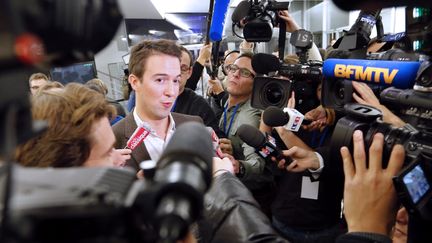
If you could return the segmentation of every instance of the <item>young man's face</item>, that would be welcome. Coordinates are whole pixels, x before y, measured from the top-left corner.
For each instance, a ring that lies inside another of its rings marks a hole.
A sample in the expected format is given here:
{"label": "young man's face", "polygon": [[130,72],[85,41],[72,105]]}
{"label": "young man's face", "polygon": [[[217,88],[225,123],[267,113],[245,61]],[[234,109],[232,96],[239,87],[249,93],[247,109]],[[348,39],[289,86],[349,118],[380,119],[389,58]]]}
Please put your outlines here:
{"label": "young man's face", "polygon": [[188,54],[186,52],[182,51],[181,64],[181,73],[180,88],[179,93],[182,93],[186,84],[187,81],[190,77],[192,73],[192,68],[190,65],[190,58]]}
{"label": "young man's face", "polygon": [[41,86],[45,85],[48,81],[44,79],[34,79],[30,81],[30,90],[32,95],[34,95]]}
{"label": "young man's face", "polygon": [[91,145],[90,155],[88,159],[84,162],[83,166],[90,167],[98,166],[100,167],[111,166],[116,166],[119,162],[119,158],[117,153],[114,148],[115,138],[114,134],[110,125],[110,123],[107,117],[103,117],[95,122],[92,126],[91,133]]}
{"label": "young man's face", "polygon": [[234,65],[236,70],[231,69],[228,73],[228,77],[227,90],[230,95],[240,96],[244,96],[252,94],[253,84],[253,80],[255,73],[252,68],[251,59],[247,57],[241,57],[235,61],[233,65]]}
{"label": "young man's face", "polygon": [[137,77],[134,75],[130,75],[129,81],[136,93],[136,108],[139,115],[144,116],[140,119],[145,119],[160,120],[168,117],[171,109],[179,93],[179,85],[181,76],[180,63],[179,59],[177,57],[164,54],[156,54],[149,57],[146,62],[143,77]]}

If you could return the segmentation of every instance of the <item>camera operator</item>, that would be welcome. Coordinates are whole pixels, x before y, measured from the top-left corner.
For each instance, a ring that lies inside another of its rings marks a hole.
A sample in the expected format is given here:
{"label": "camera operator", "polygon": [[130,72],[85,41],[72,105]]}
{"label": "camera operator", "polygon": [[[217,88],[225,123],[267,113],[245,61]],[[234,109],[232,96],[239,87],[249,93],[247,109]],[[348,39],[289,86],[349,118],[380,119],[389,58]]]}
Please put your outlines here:
{"label": "camera operator", "polygon": [[393,147],[387,168],[382,168],[382,159],[384,139],[383,134],[377,133],[374,137],[367,156],[364,145],[362,132],[357,130],[353,135],[353,142],[354,148],[352,156],[347,147],[341,148],[345,178],[344,197],[344,210],[346,219],[348,226],[348,233],[340,237],[337,242],[391,242],[390,237],[390,232],[395,220],[397,208],[397,196],[392,179],[402,167],[405,155],[403,147],[400,144]]}

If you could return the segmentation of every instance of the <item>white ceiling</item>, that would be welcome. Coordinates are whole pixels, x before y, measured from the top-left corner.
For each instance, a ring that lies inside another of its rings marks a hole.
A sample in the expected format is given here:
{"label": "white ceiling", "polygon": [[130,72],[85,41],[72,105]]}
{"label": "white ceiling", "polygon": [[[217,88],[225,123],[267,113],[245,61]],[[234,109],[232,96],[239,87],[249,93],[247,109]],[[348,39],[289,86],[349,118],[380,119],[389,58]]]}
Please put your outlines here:
{"label": "white ceiling", "polygon": [[[153,19],[162,19],[163,17],[161,13],[180,13],[184,12],[191,13],[199,13],[208,12],[210,0],[119,0],[120,7],[122,10],[124,18],[130,18]],[[232,7],[237,5],[241,0],[230,0],[230,6]]]}

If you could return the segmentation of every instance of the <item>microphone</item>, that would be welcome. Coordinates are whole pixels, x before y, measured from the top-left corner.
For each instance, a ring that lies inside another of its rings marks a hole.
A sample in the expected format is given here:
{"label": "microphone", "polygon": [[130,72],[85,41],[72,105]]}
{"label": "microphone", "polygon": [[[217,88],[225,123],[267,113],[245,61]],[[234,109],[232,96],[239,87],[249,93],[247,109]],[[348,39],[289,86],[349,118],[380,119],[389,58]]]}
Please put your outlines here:
{"label": "microphone", "polygon": [[233,23],[239,23],[243,18],[247,17],[251,7],[249,2],[245,0],[243,1],[241,1],[234,10],[232,14],[231,19]]}
{"label": "microphone", "polygon": [[418,70],[420,66],[420,62],[406,61],[394,61],[372,60],[350,59],[327,59],[323,64],[323,73],[326,78],[346,79],[351,80],[373,83],[378,83],[387,86],[391,86],[402,89],[412,88],[415,82]]}
{"label": "microphone", "polygon": [[224,158],[223,152],[221,150],[220,145],[219,138],[212,127],[206,127],[209,132],[210,132],[212,141],[213,149],[214,153],[220,158]]}
{"label": "microphone", "polygon": [[312,122],[308,120],[304,120],[304,115],[295,109],[289,108],[284,108],[283,110],[275,106],[269,106],[264,110],[263,115],[263,122],[267,125],[273,127],[282,126],[286,129],[291,131],[295,131],[297,132],[302,124],[307,125]]}
{"label": "microphone", "polygon": [[252,62],[252,66],[254,71],[261,74],[268,74],[268,73],[273,71],[277,71],[281,68],[281,64],[279,60],[276,56],[269,54],[262,53],[258,53],[254,55],[253,54]]}
{"label": "microphone", "polygon": [[160,239],[167,239],[167,242],[173,242],[185,236],[188,230],[190,224],[194,222],[202,213],[204,195],[209,188],[212,180],[212,166],[213,148],[211,138],[209,133],[205,126],[196,122],[188,122],[179,126],[170,140],[167,145],[157,164],[157,168],[154,179],[161,187],[157,196],[159,200],[153,205],[157,205],[156,214],[156,219],[158,226]]}
{"label": "microphone", "polygon": [[220,41],[222,40],[222,36],[225,18],[230,0],[216,0],[215,2],[213,15],[210,27],[209,34],[210,40],[215,41]]}
{"label": "microphone", "polygon": [[238,128],[237,133],[241,140],[250,146],[256,149],[256,153],[268,162],[272,162],[271,159],[272,156],[279,160],[285,159],[286,163],[285,166],[288,166],[292,162],[291,158],[283,156],[282,152],[276,145],[276,140],[271,136],[267,134],[267,139],[265,135],[255,127],[251,125],[247,124],[243,124]]}
{"label": "microphone", "polygon": [[128,148],[132,150],[134,150],[150,133],[150,129],[147,128],[143,126],[140,126],[136,128],[134,132],[131,136],[127,142],[125,149]]}

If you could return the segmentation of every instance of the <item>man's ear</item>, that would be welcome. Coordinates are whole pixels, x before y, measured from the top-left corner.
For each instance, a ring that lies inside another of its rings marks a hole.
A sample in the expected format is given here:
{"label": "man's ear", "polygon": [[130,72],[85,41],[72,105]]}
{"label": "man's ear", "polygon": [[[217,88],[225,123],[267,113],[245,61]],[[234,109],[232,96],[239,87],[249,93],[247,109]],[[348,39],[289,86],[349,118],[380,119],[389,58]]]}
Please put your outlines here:
{"label": "man's ear", "polygon": [[130,74],[128,78],[128,81],[132,88],[135,90],[137,89],[137,87],[141,81],[140,80],[138,77],[133,74]]}

